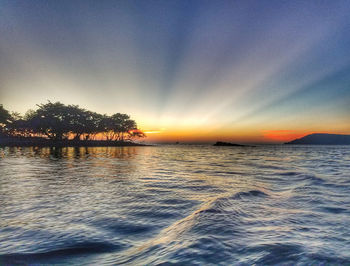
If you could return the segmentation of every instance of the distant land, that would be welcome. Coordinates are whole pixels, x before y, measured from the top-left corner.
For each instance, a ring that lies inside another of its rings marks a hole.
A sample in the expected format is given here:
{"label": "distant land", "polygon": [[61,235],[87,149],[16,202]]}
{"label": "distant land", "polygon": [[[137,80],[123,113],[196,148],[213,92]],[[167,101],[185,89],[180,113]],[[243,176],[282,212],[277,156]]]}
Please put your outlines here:
{"label": "distant land", "polygon": [[236,144],[227,142],[223,142],[219,141],[215,143],[214,146],[237,146],[241,147],[246,145]]}
{"label": "distant land", "polygon": [[137,143],[130,141],[121,141],[99,140],[59,140],[59,141],[34,137],[6,137],[2,139],[0,135],[0,147],[6,146],[9,147],[112,147],[135,146],[150,146],[143,144]]}
{"label": "distant land", "polygon": [[321,133],[314,133],[309,135],[308,135],[298,139],[285,143],[286,144],[303,144],[322,145],[350,145],[350,135],[333,134]]}

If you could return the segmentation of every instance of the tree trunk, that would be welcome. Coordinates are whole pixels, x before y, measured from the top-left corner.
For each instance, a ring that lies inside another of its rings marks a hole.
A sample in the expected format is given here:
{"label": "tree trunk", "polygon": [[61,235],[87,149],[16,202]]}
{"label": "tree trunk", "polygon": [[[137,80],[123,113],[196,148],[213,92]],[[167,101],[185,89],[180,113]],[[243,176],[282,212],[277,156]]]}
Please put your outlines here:
{"label": "tree trunk", "polygon": [[77,133],[74,138],[75,142],[76,141],[80,140],[80,136],[82,135]]}

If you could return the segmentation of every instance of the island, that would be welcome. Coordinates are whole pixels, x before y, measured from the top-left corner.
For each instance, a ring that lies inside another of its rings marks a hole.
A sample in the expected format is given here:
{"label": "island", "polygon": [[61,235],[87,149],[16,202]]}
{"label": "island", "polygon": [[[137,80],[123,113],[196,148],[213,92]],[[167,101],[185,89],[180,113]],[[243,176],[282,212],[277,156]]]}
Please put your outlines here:
{"label": "island", "polygon": [[24,116],[13,112],[11,113],[0,104],[0,146],[54,146],[58,147],[71,146],[136,146],[143,145],[134,142],[135,139],[145,137],[145,135],[137,126],[136,122],[130,118],[128,114],[117,113],[110,115],[97,113],[81,108],[77,105],[68,105],[58,102],[55,103],[48,101],[48,103],[37,105],[37,110],[28,110]]}
{"label": "island", "polygon": [[318,133],[314,133],[305,136],[301,138],[285,143],[286,144],[295,144],[314,145],[350,145],[350,135],[336,134]]}
{"label": "island", "polygon": [[245,147],[246,145],[237,144],[233,143],[225,142],[218,141],[212,146],[232,146],[241,147]]}

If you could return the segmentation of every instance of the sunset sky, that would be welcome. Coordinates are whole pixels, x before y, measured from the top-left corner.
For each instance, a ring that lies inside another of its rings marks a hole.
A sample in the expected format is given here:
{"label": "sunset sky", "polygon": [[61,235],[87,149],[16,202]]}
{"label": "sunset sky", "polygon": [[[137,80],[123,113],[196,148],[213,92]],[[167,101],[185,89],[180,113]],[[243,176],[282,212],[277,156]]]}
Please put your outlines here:
{"label": "sunset sky", "polygon": [[78,105],[93,111],[110,114],[120,112],[129,114],[147,134],[149,142],[170,142],[174,141],[205,142],[220,140],[247,143],[282,142],[314,132],[350,133],[350,1],[276,1],[270,0],[262,1],[159,1],[10,1],[0,0],[0,103],[7,109],[22,113],[40,103],[44,103],[48,100]]}

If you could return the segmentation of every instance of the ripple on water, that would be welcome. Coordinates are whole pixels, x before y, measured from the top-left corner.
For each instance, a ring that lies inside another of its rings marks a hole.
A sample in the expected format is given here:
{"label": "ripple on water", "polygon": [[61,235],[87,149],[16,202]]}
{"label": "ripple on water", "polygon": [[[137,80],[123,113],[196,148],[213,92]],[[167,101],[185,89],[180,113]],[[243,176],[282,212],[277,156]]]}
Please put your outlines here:
{"label": "ripple on water", "polygon": [[320,210],[325,212],[328,213],[338,214],[346,212],[349,212],[349,209],[339,207],[331,206],[324,206],[318,209],[320,209]]}
{"label": "ripple on water", "polygon": [[315,265],[336,264],[346,265],[350,263],[350,213],[349,166],[350,150],[346,147],[319,147],[265,146],[246,149],[216,148],[208,146],[187,146],[175,146],[112,148],[87,148],[85,153],[79,153],[73,148],[52,151],[48,149],[4,149],[0,164],[0,265],[27,264],[57,264],[116,265],[122,263],[133,265],[177,264],[182,265],[253,265]]}
{"label": "ripple on water", "polygon": [[144,234],[153,230],[154,228],[150,225],[142,223],[132,222],[133,221],[117,218],[107,217],[109,218],[98,219],[96,220],[91,223],[99,229],[104,228],[102,229],[107,230],[116,235],[126,236],[130,236],[135,235]]}
{"label": "ripple on water", "polygon": [[258,190],[250,190],[252,191],[243,192],[239,192],[232,196],[233,199],[243,199],[255,197],[268,197],[268,193],[267,195],[265,192]]}
{"label": "ripple on water", "polygon": [[47,260],[50,261],[54,261],[60,259],[60,258],[73,257],[77,255],[87,255],[104,253],[113,252],[123,249],[125,245],[120,245],[103,242],[82,242],[72,245],[68,242],[65,247],[60,248],[43,252],[27,253],[9,253],[4,255],[0,255],[0,263],[3,263],[5,265],[16,265],[31,264],[39,261],[43,262]]}
{"label": "ripple on water", "polygon": [[266,244],[258,245],[248,248],[248,252],[255,254],[256,260],[255,258],[255,263],[259,265],[275,265],[280,263],[283,261],[284,264],[289,264],[294,262],[304,255],[304,249],[302,245],[290,243],[275,243],[271,244]]}

